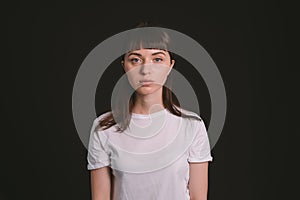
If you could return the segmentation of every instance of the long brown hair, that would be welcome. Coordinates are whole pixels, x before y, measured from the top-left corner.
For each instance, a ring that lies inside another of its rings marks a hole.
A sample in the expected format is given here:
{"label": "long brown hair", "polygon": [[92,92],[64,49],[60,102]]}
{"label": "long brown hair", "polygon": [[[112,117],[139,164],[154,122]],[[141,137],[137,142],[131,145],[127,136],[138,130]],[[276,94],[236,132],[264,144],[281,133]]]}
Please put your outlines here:
{"label": "long brown hair", "polygon": [[[131,118],[132,108],[134,107],[136,100],[136,92],[132,90],[132,93],[124,93],[118,96],[123,98],[118,98],[116,102],[111,102],[116,106],[104,117],[99,120],[99,124],[98,128],[100,128],[103,130],[107,129],[117,124],[117,132],[123,132],[129,125]],[[127,38],[129,38],[128,42],[125,47],[127,52],[145,47],[166,50],[170,55],[171,61],[174,60],[174,56],[172,52],[167,50],[170,49],[171,41],[170,37],[165,31],[161,30],[156,30],[153,32],[151,32],[151,36],[147,37],[147,32],[137,35],[132,35]],[[180,105],[178,100],[172,91],[172,78],[168,76],[165,85],[163,85],[162,97],[163,105],[169,112],[177,116],[199,120],[202,121],[198,116],[192,115],[188,115],[180,111]],[[147,23],[141,23],[136,27],[151,27],[151,25]],[[128,87],[120,90],[121,92],[129,89],[130,85],[129,83],[122,86],[123,87]],[[122,99],[126,99],[126,95],[130,94],[130,97],[128,96],[129,101],[122,101]],[[122,60],[124,60],[125,54],[122,56]],[[164,86],[168,84],[168,87]]]}

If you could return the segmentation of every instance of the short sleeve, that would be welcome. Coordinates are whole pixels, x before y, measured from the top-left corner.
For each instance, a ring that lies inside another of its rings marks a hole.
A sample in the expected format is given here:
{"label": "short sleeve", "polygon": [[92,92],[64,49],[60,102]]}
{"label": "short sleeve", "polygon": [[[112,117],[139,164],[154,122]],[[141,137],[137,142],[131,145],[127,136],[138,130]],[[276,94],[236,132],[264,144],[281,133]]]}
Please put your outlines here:
{"label": "short sleeve", "polygon": [[107,150],[106,145],[104,133],[99,130],[95,130],[98,125],[99,118],[96,118],[93,123],[90,133],[90,137],[89,141],[87,159],[88,163],[87,168],[89,170],[95,169],[107,166],[111,165],[110,164],[110,159],[109,154]]}
{"label": "short sleeve", "polygon": [[212,161],[213,157],[211,156],[211,152],[210,145],[207,132],[206,129],[206,127],[202,119],[201,121],[197,121],[196,130],[196,134],[194,139],[190,147],[189,152],[188,158],[188,162],[201,162]]}

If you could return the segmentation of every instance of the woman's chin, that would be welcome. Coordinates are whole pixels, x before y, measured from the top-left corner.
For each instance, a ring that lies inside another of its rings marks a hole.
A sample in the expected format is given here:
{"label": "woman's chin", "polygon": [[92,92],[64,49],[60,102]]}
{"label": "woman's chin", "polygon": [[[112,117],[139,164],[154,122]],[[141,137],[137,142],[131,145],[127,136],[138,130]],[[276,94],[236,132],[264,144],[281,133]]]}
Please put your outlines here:
{"label": "woman's chin", "polygon": [[146,85],[139,87],[136,91],[137,94],[142,95],[147,95],[152,94],[158,91],[159,88],[160,90],[160,87],[151,85]]}

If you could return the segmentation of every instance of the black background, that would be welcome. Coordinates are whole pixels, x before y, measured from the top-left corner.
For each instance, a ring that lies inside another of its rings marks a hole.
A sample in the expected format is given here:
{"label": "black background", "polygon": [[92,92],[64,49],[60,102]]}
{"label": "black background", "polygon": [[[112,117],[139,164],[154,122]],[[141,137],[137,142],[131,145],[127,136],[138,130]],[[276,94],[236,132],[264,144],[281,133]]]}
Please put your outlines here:
{"label": "black background", "polygon": [[[46,3],[25,1],[12,3],[6,6],[4,30],[7,33],[4,38],[4,58],[1,65],[1,144],[0,199],[90,199],[90,190],[89,173],[86,168],[86,151],[76,131],[72,115],[72,89],[76,74],[82,62],[90,51],[102,41],[115,34],[133,28],[139,21],[152,21],[186,34],[199,42],[207,51],[217,65],[224,81],[227,94],[228,106],[226,122],[221,136],[212,151],[214,159],[209,168],[209,199],[250,199],[290,199],[294,191],[291,182],[293,176],[290,172],[293,164],[290,158],[291,146],[288,135],[291,131],[290,126],[289,104],[286,86],[289,80],[285,75],[288,66],[292,65],[289,60],[288,23],[289,7],[276,1],[269,3],[262,1],[224,1],[209,3],[199,2],[199,4],[147,1],[137,3],[129,1],[121,3],[116,2],[111,4],[84,2],[79,3],[54,1]],[[210,111],[209,95],[200,75],[190,77],[187,69],[188,78],[194,86],[201,82],[201,88],[196,88],[199,92],[202,117],[209,123]],[[104,99],[101,88],[106,86],[107,80],[101,79],[96,97],[96,106],[98,114],[108,107],[109,99]]]}

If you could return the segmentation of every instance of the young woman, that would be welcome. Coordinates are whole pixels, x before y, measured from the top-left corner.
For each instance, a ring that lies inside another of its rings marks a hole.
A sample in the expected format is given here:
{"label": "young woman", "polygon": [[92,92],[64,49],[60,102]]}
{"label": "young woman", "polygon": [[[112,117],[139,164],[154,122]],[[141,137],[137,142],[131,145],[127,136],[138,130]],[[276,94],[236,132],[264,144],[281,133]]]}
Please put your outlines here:
{"label": "young woman", "polygon": [[[132,89],[132,93],[127,92],[128,102],[125,94],[118,94],[114,108],[95,119],[91,131],[88,153],[88,168],[91,172],[91,187],[93,200],[169,200],[203,200],[207,199],[208,183],[208,162],[212,160],[208,138],[204,122],[197,114],[183,109],[169,87],[164,86],[169,80],[169,75],[175,63],[172,53],[167,50],[171,40],[164,31],[157,31],[151,39],[140,37],[129,41],[130,50],[124,55],[121,64],[128,80],[127,85]],[[122,88],[119,92],[126,91]],[[121,85],[126,87],[126,83]]]}

